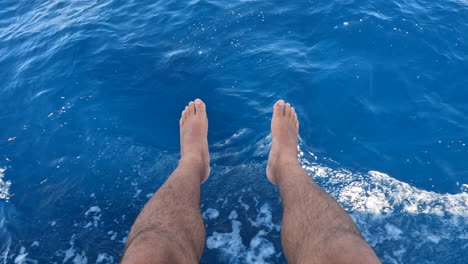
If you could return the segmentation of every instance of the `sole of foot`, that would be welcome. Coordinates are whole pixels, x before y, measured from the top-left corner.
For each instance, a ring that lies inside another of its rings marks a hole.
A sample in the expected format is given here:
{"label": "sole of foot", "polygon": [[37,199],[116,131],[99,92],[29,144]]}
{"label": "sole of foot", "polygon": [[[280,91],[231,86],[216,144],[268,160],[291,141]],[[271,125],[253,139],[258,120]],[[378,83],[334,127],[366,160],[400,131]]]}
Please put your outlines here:
{"label": "sole of foot", "polygon": [[267,176],[271,183],[276,185],[280,176],[280,169],[286,166],[299,164],[297,154],[298,135],[299,125],[297,115],[294,108],[289,103],[285,103],[284,100],[278,100],[273,107],[273,115],[271,125],[272,144],[268,160],[268,163],[266,171]]}
{"label": "sole of foot", "polygon": [[210,172],[209,161],[209,156],[207,136],[208,130],[208,122],[205,103],[201,99],[197,99],[188,104],[183,111],[179,122],[180,128],[181,159],[180,162],[188,164],[195,169],[199,169],[201,177],[200,182],[203,183],[207,180]]}

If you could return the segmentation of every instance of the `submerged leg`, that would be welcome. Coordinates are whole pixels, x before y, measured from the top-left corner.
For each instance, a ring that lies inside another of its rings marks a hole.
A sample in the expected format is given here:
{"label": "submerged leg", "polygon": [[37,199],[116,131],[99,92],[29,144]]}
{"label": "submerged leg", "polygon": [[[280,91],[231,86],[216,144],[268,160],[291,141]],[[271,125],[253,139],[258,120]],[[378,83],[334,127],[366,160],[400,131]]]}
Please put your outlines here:
{"label": "submerged leg", "polygon": [[300,165],[297,156],[297,147],[299,123],[294,108],[280,100],[274,105],[272,122],[271,126],[272,132],[272,146],[268,162],[267,175],[271,182],[278,185],[283,207],[283,217],[281,231],[281,238],[285,256],[289,263],[354,263],[358,264],[367,263],[380,263],[373,251],[364,240],[355,224],[338,203],[314,182]]}
{"label": "submerged leg", "polygon": [[189,104],[182,113],[180,124],[181,156],[178,166],[167,180],[147,203],[131,228],[121,262],[125,264],[138,263],[198,263],[203,252],[205,241],[205,229],[200,210],[200,186],[209,176],[209,157],[207,139],[208,120],[206,115],[205,104],[198,99]]}

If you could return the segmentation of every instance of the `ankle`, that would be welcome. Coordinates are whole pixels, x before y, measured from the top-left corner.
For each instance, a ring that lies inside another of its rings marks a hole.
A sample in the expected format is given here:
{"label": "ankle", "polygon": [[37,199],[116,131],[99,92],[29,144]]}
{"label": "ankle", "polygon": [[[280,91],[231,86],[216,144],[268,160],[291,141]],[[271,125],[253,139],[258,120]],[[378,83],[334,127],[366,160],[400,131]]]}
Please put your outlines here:
{"label": "ankle", "polygon": [[178,168],[185,168],[191,171],[191,172],[198,173],[201,175],[205,175],[209,169],[209,158],[208,161],[204,155],[197,155],[190,153],[186,153],[188,154],[183,155],[179,161],[178,164]]}
{"label": "ankle", "polygon": [[195,168],[202,168],[208,166],[209,161],[207,161],[205,157],[203,155],[188,153],[187,153],[183,155],[179,161],[179,166],[189,166]]}
{"label": "ankle", "polygon": [[287,157],[272,157],[270,156],[268,163],[268,170],[269,175],[272,179],[274,184],[279,184],[284,175],[290,173],[292,169],[293,170],[298,168],[302,169],[298,159],[297,158]]}
{"label": "ankle", "polygon": [[293,167],[300,167],[300,163],[298,159],[294,157],[295,158],[290,157],[287,157],[283,158],[278,158],[272,165],[274,166],[282,169],[285,168],[289,169]]}
{"label": "ankle", "polygon": [[297,166],[301,167],[298,159],[296,155],[293,155],[278,153],[275,154],[270,154],[268,162],[268,163],[270,167],[280,169],[285,168],[289,168]]}

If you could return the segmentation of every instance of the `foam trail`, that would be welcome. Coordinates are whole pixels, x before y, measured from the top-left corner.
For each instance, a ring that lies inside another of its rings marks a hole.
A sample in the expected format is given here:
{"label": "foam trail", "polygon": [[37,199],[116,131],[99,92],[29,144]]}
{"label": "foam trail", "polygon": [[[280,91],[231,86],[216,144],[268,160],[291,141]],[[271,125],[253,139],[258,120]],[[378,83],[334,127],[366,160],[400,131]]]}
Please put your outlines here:
{"label": "foam trail", "polygon": [[272,222],[270,205],[264,204],[259,211],[255,221],[250,220],[251,227],[261,228],[251,240],[248,246],[243,244],[241,235],[242,223],[237,218],[237,214],[235,211],[231,211],[229,218],[231,220],[232,232],[228,233],[223,233],[215,232],[207,238],[206,244],[208,249],[217,250],[221,253],[221,258],[229,263],[241,263],[254,264],[272,263],[271,260],[276,257],[277,253],[273,243],[267,238],[269,233],[277,226]]}
{"label": "foam trail", "polygon": [[[384,173],[373,171],[358,173],[342,168],[338,163],[325,159],[318,158],[301,144],[299,151],[299,158],[304,169],[331,195],[348,211],[360,229],[363,235],[384,263],[450,263],[451,258],[455,261],[465,254],[465,250],[468,246],[468,195],[465,191],[457,194],[443,194],[419,189],[407,183],[399,181]],[[232,231],[223,233],[215,231],[207,238],[207,249],[217,251],[225,263],[278,263],[281,250],[273,246],[272,236],[278,235],[281,222],[272,220],[271,207],[267,204],[255,207],[256,194],[249,198],[250,192],[241,190],[238,194],[245,193],[236,199],[238,208],[246,212],[253,208],[258,216],[250,217],[245,221],[239,219],[237,211],[221,212],[219,219],[229,217]],[[259,142],[253,152],[264,154],[269,145],[268,137]],[[245,243],[244,232],[252,232],[256,235]],[[249,172],[256,172],[256,164],[242,164],[249,167]],[[415,258],[413,252],[422,252]]]}
{"label": "foam trail", "polygon": [[3,181],[4,173],[7,170],[4,168],[0,168],[0,199],[4,199],[7,200],[12,196],[9,194],[9,190],[11,185],[11,181]]}
{"label": "foam trail", "polygon": [[[319,162],[313,153],[306,151],[300,151],[300,159],[303,166],[309,174],[350,213],[366,239],[376,251],[384,263],[447,263],[448,259],[456,259],[464,254],[464,248],[468,247],[468,197],[468,193],[444,194],[419,189],[407,183],[397,180],[386,174],[375,171],[370,171],[366,173],[354,173],[348,170]],[[411,252],[417,251],[421,253],[416,260]],[[426,255],[426,260],[420,257]],[[458,244],[458,248],[453,246]]]}

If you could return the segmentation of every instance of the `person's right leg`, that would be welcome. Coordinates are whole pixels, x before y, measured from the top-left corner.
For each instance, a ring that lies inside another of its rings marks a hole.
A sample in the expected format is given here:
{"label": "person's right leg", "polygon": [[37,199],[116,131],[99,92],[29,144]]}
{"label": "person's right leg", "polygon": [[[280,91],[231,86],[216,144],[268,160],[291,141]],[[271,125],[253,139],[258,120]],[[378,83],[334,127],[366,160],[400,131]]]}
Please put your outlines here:
{"label": "person's right leg", "polygon": [[272,146],[268,160],[267,175],[270,181],[279,186],[283,209],[283,216],[281,230],[281,238],[285,256],[289,263],[318,263],[322,264],[329,263],[380,263],[374,252],[361,236],[360,232],[352,220],[337,202],[317,185],[300,165],[297,156],[298,130],[299,126],[296,113],[289,104],[285,104],[283,100],[279,100],[273,107],[273,115],[271,127],[272,131]]}
{"label": "person's right leg", "polygon": [[201,257],[205,243],[205,229],[200,209],[200,184],[208,178],[209,172],[209,157],[207,137],[208,123],[205,104],[198,98],[195,102],[190,102],[183,112],[179,123],[180,127],[181,158],[178,166],[166,181],[152,197],[144,207],[132,227],[127,240],[125,249],[120,264],[189,264],[198,263]]}

